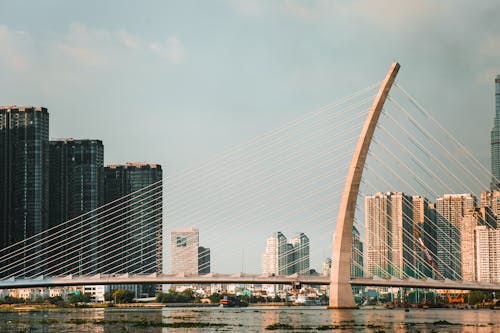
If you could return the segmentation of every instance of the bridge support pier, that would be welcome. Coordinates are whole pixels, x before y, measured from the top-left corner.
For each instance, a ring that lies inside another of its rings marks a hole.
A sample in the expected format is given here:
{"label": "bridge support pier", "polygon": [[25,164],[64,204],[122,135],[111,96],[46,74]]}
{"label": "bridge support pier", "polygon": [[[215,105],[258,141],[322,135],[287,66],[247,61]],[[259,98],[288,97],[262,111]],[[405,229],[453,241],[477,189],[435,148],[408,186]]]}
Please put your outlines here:
{"label": "bridge support pier", "polygon": [[329,308],[356,308],[350,282],[350,271],[352,248],[352,230],[358,193],[364,167],[369,148],[377,122],[382,111],[383,106],[401,65],[394,61],[382,84],[366,119],[355,150],[348,173],[339,209],[333,243],[333,249],[330,287]]}

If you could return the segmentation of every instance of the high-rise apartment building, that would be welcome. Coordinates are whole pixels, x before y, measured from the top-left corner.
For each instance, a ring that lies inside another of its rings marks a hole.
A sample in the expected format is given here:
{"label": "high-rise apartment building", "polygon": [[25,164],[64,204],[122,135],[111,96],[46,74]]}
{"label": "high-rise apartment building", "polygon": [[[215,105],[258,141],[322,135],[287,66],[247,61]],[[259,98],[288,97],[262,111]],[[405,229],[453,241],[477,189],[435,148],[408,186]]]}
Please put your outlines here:
{"label": "high-rise apartment building", "polygon": [[500,75],[497,75],[495,79],[495,113],[494,124],[493,128],[491,132],[491,167],[492,171],[491,190],[500,190]]}
{"label": "high-rise apartment building", "polygon": [[416,276],[416,270],[413,264],[415,260],[414,248],[415,249],[413,233],[414,229],[412,216],[413,212],[412,203],[412,198],[401,192],[393,192],[381,193],[379,192],[374,195],[365,197],[365,213],[367,245],[367,271],[368,275],[380,276],[395,276],[401,278],[405,276]]}
{"label": "high-rise apartment building", "polygon": [[436,273],[433,268],[428,256],[434,262],[436,262],[436,218],[435,205],[426,198],[421,196],[412,196],[412,201],[414,229],[413,234],[416,239],[412,244],[414,248],[414,266],[416,267],[417,277],[435,277]]}
{"label": "high-rise apartment building", "polygon": [[475,244],[476,256],[475,260],[476,268],[476,280],[480,282],[500,283],[500,229],[493,229],[483,225],[475,227]]}
{"label": "high-rise apartment building", "polygon": [[104,203],[104,148],[101,140],[76,140],[67,138],[49,141],[50,151],[50,168],[49,177],[50,199],[49,222],[50,226],[54,226],[87,212],[94,210]]}
{"label": "high-rise apartment building", "polygon": [[298,233],[288,242],[286,237],[280,232],[275,232],[272,236],[267,239],[265,252],[262,257],[262,270],[263,274],[288,275],[296,273],[303,274],[308,274],[310,270],[309,255],[309,238],[303,233]]}
{"label": "high-rise apartment building", "polygon": [[483,224],[482,217],[478,211],[471,209],[465,214],[461,224],[461,228],[460,232],[461,236],[461,265],[462,279],[468,281],[476,281],[476,267],[475,262],[476,258],[475,239],[475,230],[477,226]]}
{"label": "high-rise apartment building", "polygon": [[289,264],[289,274],[299,273],[300,274],[305,274],[309,273],[310,269],[309,239],[304,233],[298,233],[290,239],[290,243]]}
{"label": "high-rise apartment building", "polygon": [[[132,272],[143,273],[162,273],[162,187],[158,185],[162,179],[162,170],[160,165],[143,163],[127,163],[123,165],[107,165],[104,170],[105,180],[104,198],[106,203],[114,201],[114,212],[110,213],[109,225],[120,225],[112,231],[115,236],[113,248],[105,254],[101,261],[104,266],[101,272],[120,273]],[[117,267],[108,264],[116,259],[118,250],[121,257],[121,265]],[[102,236],[102,241],[106,241]]]}
{"label": "high-rise apartment building", "polygon": [[476,198],[471,194],[446,194],[442,197],[436,199],[436,222],[437,256],[438,260],[437,265],[440,272],[445,278],[454,279],[461,279],[461,270],[462,266],[461,261],[461,238],[460,233],[462,220],[467,211],[475,209],[476,203]]}
{"label": "high-rise apartment building", "polygon": [[[49,133],[49,114],[45,107],[19,106],[0,106],[0,249],[11,244],[41,232],[48,227],[49,199],[48,173],[49,153],[48,139]],[[42,250],[34,246],[31,251],[36,252]],[[31,266],[32,263],[27,262],[26,266]]]}
{"label": "high-rise apartment building", "polygon": [[263,274],[288,275],[288,258],[287,253],[288,249],[287,242],[287,238],[280,232],[275,232],[271,237],[267,238],[266,244],[266,248],[262,258],[262,270]]}
{"label": "high-rise apartment building", "polygon": [[500,190],[493,190],[491,191],[486,191],[481,194],[481,199],[480,208],[482,209],[481,214],[483,215],[483,219],[488,226],[492,228],[497,228],[500,217]]}
{"label": "high-rise apartment building", "polygon": [[64,256],[60,257],[61,262],[69,263],[58,270],[53,271],[53,274],[89,274],[97,272],[98,258],[97,248],[98,232],[98,227],[92,223],[92,214],[86,214],[80,219],[75,219],[80,215],[93,211],[103,204],[104,198],[104,149],[101,140],[76,140],[68,138],[49,141],[50,160],[49,175],[50,198],[49,203],[49,226],[54,227],[73,218],[72,225],[77,226],[79,222],[90,221],[85,233],[77,238],[69,236],[66,244],[54,244],[50,248],[58,251],[50,255],[58,255],[65,250],[60,248],[61,245],[70,248],[74,246],[79,247],[78,252],[71,252]]}

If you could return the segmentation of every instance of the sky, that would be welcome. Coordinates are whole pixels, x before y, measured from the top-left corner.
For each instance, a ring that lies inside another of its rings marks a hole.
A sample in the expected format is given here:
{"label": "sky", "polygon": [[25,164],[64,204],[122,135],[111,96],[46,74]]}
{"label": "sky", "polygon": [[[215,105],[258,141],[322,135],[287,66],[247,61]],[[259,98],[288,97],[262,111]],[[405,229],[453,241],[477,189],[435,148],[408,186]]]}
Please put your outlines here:
{"label": "sky", "polygon": [[392,61],[397,60],[402,66],[398,80],[408,90],[485,164],[489,165],[489,137],[494,115],[494,76],[500,72],[500,4],[496,1],[405,1],[389,0],[315,1],[279,0],[189,1],[10,1],[0,0],[0,105],[40,105],[48,108],[50,115],[50,136],[100,139],[104,142],[106,163],[141,161],[162,164],[166,177],[173,177],[230,148],[241,145],[309,112],[383,79]]}

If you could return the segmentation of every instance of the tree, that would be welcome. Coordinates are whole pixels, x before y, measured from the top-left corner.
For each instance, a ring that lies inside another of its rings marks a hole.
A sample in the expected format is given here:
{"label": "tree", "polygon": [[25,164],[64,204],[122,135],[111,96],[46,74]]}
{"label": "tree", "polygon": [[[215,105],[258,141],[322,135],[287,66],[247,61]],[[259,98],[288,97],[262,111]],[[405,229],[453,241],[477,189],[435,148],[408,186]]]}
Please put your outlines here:
{"label": "tree", "polygon": [[114,290],[111,294],[112,298],[115,302],[116,303],[130,303],[133,301],[135,294],[133,291],[122,289],[116,289],[118,290]]}

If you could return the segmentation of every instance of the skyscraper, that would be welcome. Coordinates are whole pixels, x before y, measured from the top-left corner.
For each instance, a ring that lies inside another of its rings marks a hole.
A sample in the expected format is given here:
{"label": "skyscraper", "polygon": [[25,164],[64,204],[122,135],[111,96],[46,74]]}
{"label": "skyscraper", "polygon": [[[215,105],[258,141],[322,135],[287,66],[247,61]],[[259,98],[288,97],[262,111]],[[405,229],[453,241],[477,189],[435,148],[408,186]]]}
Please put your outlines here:
{"label": "skyscraper", "polygon": [[436,223],[435,218],[436,214],[435,209],[435,205],[426,198],[421,196],[412,196],[414,230],[413,233],[416,238],[413,243],[415,255],[414,257],[415,261],[414,264],[417,270],[417,277],[435,277],[436,273],[434,270],[433,265],[436,261],[436,249],[437,245],[436,240]]}
{"label": "skyscraper", "polygon": [[443,197],[437,198],[436,204],[437,250],[437,254],[438,260],[437,264],[439,271],[445,278],[454,279],[461,279],[461,240],[460,231],[463,218],[467,211],[475,209],[476,203],[476,198],[471,194],[445,194]]}
{"label": "skyscraper", "polygon": [[[122,260],[121,267],[106,266],[102,272],[123,273],[129,272],[144,273],[162,273],[162,219],[161,215],[162,205],[162,188],[157,185],[162,179],[162,170],[160,165],[143,163],[127,163],[123,165],[110,165],[105,167],[105,186],[104,195],[106,203],[117,200],[114,206],[122,210],[110,215],[109,222],[121,220],[121,232],[114,231],[116,248],[105,254],[102,263],[111,262],[116,259],[115,255],[119,250]],[[130,195],[124,200],[120,200],[124,195]]]}
{"label": "skyscraper", "polygon": [[310,267],[309,242],[309,238],[303,233],[298,233],[290,239],[291,248],[289,255],[289,264],[288,266],[289,272],[287,273],[292,274],[297,273],[301,274],[305,274],[309,273]]}
{"label": "skyscraper", "polygon": [[475,262],[476,266],[476,277],[477,281],[481,282],[500,283],[500,229],[491,229],[484,225],[475,227],[475,251],[476,258]]}
{"label": "skyscraper", "polygon": [[[13,106],[0,106],[0,249],[38,233],[47,228],[48,224],[49,200],[48,172],[49,154],[48,138],[49,132],[49,115],[46,108],[27,106],[23,107]],[[31,252],[41,251],[36,247],[32,247]]]}
{"label": "skyscraper", "polygon": [[280,232],[275,232],[272,236],[267,239],[265,252],[262,256],[262,270],[263,274],[290,275],[295,273],[304,274],[308,274],[310,270],[310,260],[309,255],[310,251],[309,244],[309,238],[303,233],[298,233],[287,242],[287,238]]}
{"label": "skyscraper", "polygon": [[288,273],[287,264],[288,266],[288,257],[286,254],[288,249],[287,242],[287,238],[280,232],[275,232],[271,237],[267,238],[265,251],[262,257],[262,270],[263,274],[287,275]]}
{"label": "skyscraper", "polygon": [[466,212],[462,221],[461,226],[461,265],[462,279],[469,281],[475,281],[476,277],[476,267],[475,262],[476,258],[475,237],[475,229],[478,225],[482,225],[482,218],[478,211],[471,209]]}
{"label": "skyscraper", "polygon": [[98,140],[76,140],[67,138],[49,141],[50,151],[50,170],[49,174],[50,200],[49,225],[53,226],[95,209],[104,203],[104,150],[102,141]]}
{"label": "skyscraper", "polygon": [[367,272],[369,275],[382,276],[395,276],[401,278],[406,275],[411,276],[416,276],[415,268],[412,263],[414,263],[414,245],[412,211],[412,199],[401,192],[393,192],[381,193],[379,192],[374,195],[365,197],[365,217],[367,232]]}
{"label": "skyscraper", "polygon": [[492,173],[491,190],[500,190],[500,75],[497,75],[495,79],[495,103],[496,109],[493,128],[491,132],[491,165]]}
{"label": "skyscraper", "polygon": [[[94,210],[104,203],[104,150],[101,140],[76,140],[68,138],[49,141],[50,152],[49,185],[50,190],[49,211],[49,226],[53,227],[83,214]],[[96,271],[98,262],[97,250],[98,227],[91,224],[85,233],[77,239],[68,235],[68,242],[62,246],[79,246],[78,253],[73,252],[61,260],[72,264],[64,267],[64,270],[52,272],[56,274],[88,274]],[[87,222],[92,215],[86,214],[81,220]],[[75,220],[70,222],[77,227],[79,220]],[[64,249],[57,248],[58,243],[51,247],[60,251]]]}

